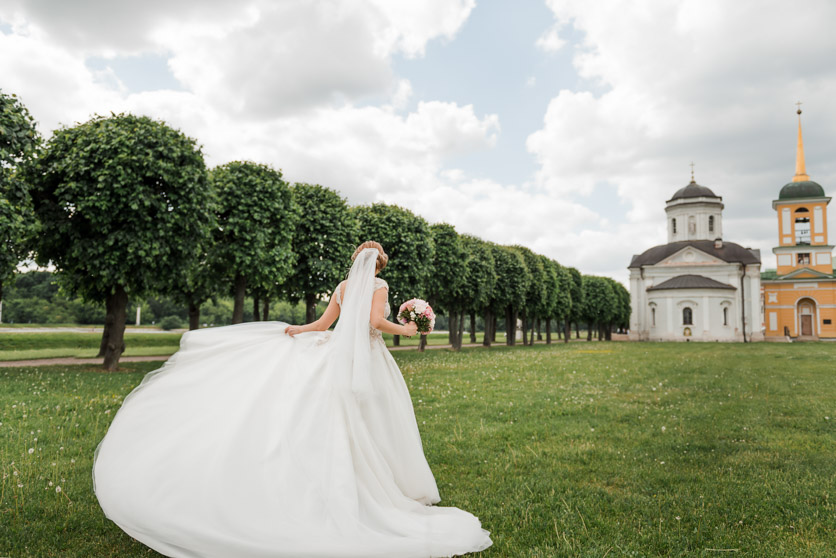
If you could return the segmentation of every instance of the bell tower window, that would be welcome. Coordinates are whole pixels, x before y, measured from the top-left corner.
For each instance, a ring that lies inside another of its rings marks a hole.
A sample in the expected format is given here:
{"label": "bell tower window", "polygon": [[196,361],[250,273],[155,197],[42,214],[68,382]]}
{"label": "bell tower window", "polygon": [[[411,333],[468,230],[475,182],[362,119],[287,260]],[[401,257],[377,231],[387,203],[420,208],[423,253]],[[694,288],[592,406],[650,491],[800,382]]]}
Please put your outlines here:
{"label": "bell tower window", "polygon": [[795,237],[796,245],[809,245],[811,242],[811,236],[809,211],[807,208],[801,207],[795,211]]}
{"label": "bell tower window", "polygon": [[713,233],[714,231],[714,216],[709,216],[708,221],[708,229],[710,233]]}
{"label": "bell tower window", "polygon": [[677,225],[676,220],[674,217],[672,220],[672,230],[673,234],[676,234],[677,232]]}
{"label": "bell tower window", "polygon": [[811,261],[810,253],[801,253],[797,254],[797,261],[798,265],[808,265],[812,262]]}

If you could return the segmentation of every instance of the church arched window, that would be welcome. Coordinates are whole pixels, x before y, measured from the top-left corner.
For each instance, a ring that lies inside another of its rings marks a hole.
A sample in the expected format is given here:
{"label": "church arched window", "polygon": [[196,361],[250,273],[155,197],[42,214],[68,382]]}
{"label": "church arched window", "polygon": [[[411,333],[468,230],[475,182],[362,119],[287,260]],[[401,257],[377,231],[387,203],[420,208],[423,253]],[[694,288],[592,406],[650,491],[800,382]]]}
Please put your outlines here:
{"label": "church arched window", "polygon": [[693,316],[691,307],[687,307],[683,309],[683,325],[693,325]]}
{"label": "church arched window", "polygon": [[657,326],[656,325],[656,310],[655,308],[651,308],[651,322],[653,327]]}
{"label": "church arched window", "polygon": [[727,326],[729,325],[728,318],[728,307],[724,307],[723,310],[723,321],[725,326]]}
{"label": "church arched window", "polygon": [[677,227],[676,220],[674,217],[672,220],[672,230],[673,234],[676,234],[677,232]]}
{"label": "church arched window", "polygon": [[709,216],[708,221],[708,229],[710,233],[713,233],[714,231],[714,216]]}

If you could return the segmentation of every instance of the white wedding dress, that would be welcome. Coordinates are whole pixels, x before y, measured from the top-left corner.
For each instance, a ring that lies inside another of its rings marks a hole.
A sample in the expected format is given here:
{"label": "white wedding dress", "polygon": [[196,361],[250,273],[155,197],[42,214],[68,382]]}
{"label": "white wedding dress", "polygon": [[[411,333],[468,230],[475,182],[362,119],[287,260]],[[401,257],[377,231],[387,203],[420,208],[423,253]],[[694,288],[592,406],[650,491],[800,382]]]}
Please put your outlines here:
{"label": "white wedding dress", "polygon": [[492,543],[476,516],[456,508],[430,506],[439,501],[438,489],[424,455],[411,401],[399,368],[387,350],[379,332],[369,327],[370,300],[376,288],[387,288],[385,282],[373,277],[377,251],[366,249],[355,260],[342,297],[340,319],[334,332],[310,332],[288,337],[283,322],[259,322],[192,331],[183,335],[180,349],[161,369],[148,373],[138,387],[127,396],[95,453],[93,469],[94,490],[105,515],[132,537],[165,555],[178,558],[355,558],[444,557],[482,550]]}

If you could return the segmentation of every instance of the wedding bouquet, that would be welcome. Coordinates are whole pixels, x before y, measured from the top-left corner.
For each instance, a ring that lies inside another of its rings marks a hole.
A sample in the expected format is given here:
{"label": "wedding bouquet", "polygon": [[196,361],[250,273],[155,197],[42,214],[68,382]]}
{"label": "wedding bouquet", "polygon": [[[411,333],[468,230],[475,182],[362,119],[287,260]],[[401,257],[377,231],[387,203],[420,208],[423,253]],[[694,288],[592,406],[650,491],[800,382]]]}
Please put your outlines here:
{"label": "wedding bouquet", "polygon": [[432,308],[426,301],[416,298],[404,302],[400,307],[397,317],[398,321],[402,324],[410,322],[415,322],[418,328],[418,332],[425,335],[431,332],[434,328],[436,316]]}

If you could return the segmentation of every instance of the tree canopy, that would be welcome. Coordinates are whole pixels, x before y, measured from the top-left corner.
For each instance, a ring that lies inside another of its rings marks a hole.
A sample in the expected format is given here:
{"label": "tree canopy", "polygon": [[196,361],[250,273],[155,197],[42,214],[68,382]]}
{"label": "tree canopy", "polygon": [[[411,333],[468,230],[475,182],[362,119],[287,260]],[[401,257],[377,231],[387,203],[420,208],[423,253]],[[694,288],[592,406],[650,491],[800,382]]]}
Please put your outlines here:
{"label": "tree canopy", "polygon": [[300,183],[291,188],[292,198],[300,217],[295,228],[291,247],[296,257],[296,262],[291,274],[282,286],[282,291],[291,302],[306,301],[307,314],[306,318],[309,323],[316,319],[315,308],[317,298],[331,292],[344,276],[347,264],[358,242],[358,224],[346,201],[335,191],[320,185]]}
{"label": "tree canopy", "polygon": [[224,270],[226,280],[232,282],[235,301],[232,323],[240,323],[243,319],[243,304],[246,288],[254,291],[274,289],[276,285],[284,283],[291,274],[295,263],[295,255],[292,250],[293,232],[298,223],[298,215],[293,203],[289,186],[283,179],[281,172],[263,164],[237,161],[214,168],[209,175],[218,195],[218,226],[216,234],[214,257],[219,269]]}
{"label": "tree canopy", "polygon": [[374,240],[381,243],[389,256],[389,263],[380,275],[389,284],[389,299],[394,311],[400,303],[414,297],[425,296],[425,290],[432,270],[433,246],[429,226],[424,219],[399,206],[378,203],[367,206],[356,206],[353,211],[358,220],[361,241]]}
{"label": "tree canopy", "polygon": [[15,95],[7,95],[0,89],[0,304],[3,298],[3,285],[9,281],[29,249],[27,238],[30,229],[28,216],[30,211],[29,199],[24,180],[20,179],[19,166],[29,161],[40,145],[40,137],[37,131],[35,122],[26,108]]}

